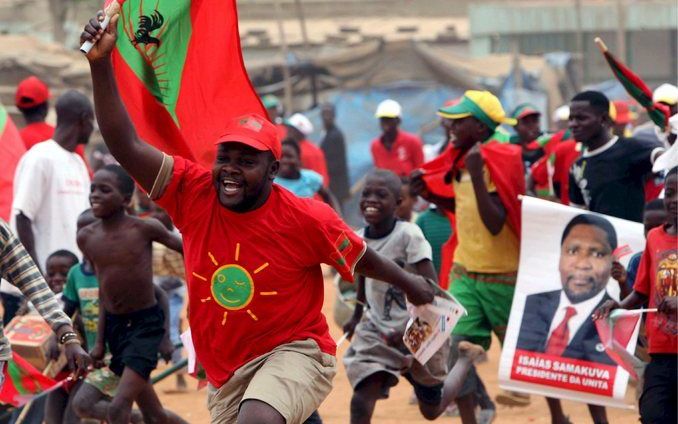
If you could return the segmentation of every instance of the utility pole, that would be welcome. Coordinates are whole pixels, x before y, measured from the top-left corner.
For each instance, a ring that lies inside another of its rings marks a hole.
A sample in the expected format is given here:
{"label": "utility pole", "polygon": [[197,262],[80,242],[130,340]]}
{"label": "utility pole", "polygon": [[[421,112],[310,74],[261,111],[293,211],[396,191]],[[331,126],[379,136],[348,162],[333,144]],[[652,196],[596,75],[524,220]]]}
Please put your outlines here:
{"label": "utility pole", "polygon": [[626,6],[623,0],[616,0],[617,17],[618,19],[616,34],[617,42],[617,54],[621,61],[628,64],[627,58],[626,37]]}
{"label": "utility pole", "polygon": [[310,46],[308,35],[303,7],[300,0],[295,0],[295,5],[298,18],[300,26],[302,38],[303,43],[305,52],[307,53]]}
{"label": "utility pole", "polygon": [[290,113],[293,109],[293,99],[291,75],[288,62],[288,47],[284,28],[282,8],[279,0],[275,0],[274,2],[280,41],[280,46],[283,62],[282,67],[284,83],[284,96],[285,112]]}
{"label": "utility pole", "polygon": [[576,40],[576,51],[578,58],[578,79],[576,82],[576,89],[578,92],[583,84],[585,74],[584,59],[584,36],[582,26],[582,0],[574,0],[575,6],[575,18],[576,32],[575,36]]}

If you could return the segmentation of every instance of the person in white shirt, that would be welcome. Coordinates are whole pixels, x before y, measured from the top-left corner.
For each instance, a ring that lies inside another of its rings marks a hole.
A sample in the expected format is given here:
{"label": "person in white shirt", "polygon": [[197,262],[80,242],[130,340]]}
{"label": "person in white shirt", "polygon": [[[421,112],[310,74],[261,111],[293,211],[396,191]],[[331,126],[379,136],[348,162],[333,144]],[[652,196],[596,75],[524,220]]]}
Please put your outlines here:
{"label": "person in white shirt", "polygon": [[[559,266],[562,289],[553,291],[538,293],[527,296],[516,349],[541,353],[553,356],[616,366],[615,362],[606,354],[592,319],[591,315],[602,303],[611,298],[606,291],[614,259],[613,253],[618,243],[615,229],[607,219],[599,215],[589,214],[581,214],[574,217],[565,227],[561,241],[561,251]],[[551,414],[553,423],[568,423],[558,399],[546,398]],[[596,405],[588,405],[594,423],[608,423],[605,408]]]}
{"label": "person in white shirt", "polygon": [[12,207],[12,225],[15,229],[20,240],[41,270],[45,269],[45,262],[49,254],[57,250],[64,249],[79,253],[76,241],[76,224],[79,214],[89,207],[88,198],[89,194],[90,178],[86,164],[80,156],[74,152],[77,146],[87,144],[94,128],[94,114],[91,102],[85,95],[71,90],[60,96],[56,103],[57,125],[52,139],[38,144],[28,151],[21,159],[17,167],[14,180],[14,197]]}

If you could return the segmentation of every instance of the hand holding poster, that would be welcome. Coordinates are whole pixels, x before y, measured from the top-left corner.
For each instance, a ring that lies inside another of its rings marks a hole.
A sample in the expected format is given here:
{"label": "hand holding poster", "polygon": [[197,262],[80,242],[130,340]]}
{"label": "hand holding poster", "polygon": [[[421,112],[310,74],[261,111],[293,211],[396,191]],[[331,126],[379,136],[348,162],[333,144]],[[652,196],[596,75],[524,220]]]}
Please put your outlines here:
{"label": "hand holding poster", "polygon": [[[522,206],[523,222],[519,273],[499,370],[500,384],[502,388],[601,405],[627,407],[624,400],[629,374],[609,356],[591,317],[594,310],[605,301],[619,296],[619,284],[611,278],[612,263],[616,259],[613,253],[618,247],[628,245],[633,253],[642,252],[645,243],[641,224],[591,213],[534,198],[524,197]],[[631,356],[635,349],[638,327],[616,340]],[[626,266],[630,255],[618,259]]]}
{"label": "hand holding poster", "polygon": [[460,318],[467,313],[461,304],[449,294],[445,294],[445,297],[435,296],[432,303],[419,306],[408,304],[408,309],[411,317],[408,322],[402,340],[418,362],[423,365],[436,353],[449,338],[454,327]]}

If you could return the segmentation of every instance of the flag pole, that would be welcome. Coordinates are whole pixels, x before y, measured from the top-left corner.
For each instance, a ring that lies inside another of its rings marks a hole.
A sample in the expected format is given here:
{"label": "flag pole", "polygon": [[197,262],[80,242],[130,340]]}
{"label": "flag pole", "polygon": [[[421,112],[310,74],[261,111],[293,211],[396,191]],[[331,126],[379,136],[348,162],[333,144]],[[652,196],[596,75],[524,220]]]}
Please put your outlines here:
{"label": "flag pole", "polygon": [[608,52],[608,48],[604,42],[600,37],[596,37],[594,40],[595,43],[603,54],[607,52]]}

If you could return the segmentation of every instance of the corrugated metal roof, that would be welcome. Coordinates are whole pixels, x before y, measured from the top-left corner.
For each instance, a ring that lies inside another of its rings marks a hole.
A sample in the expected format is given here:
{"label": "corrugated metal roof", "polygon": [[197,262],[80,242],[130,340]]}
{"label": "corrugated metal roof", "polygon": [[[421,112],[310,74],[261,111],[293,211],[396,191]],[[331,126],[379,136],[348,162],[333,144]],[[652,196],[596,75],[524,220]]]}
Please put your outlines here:
{"label": "corrugated metal roof", "polygon": [[[539,2],[515,4],[509,5],[501,3],[470,5],[469,16],[471,38],[482,36],[504,34],[555,33],[575,31],[577,27],[574,2]],[[654,29],[669,29],[678,27],[678,3],[674,0],[655,0],[651,1],[638,1],[626,5],[626,31]],[[581,23],[583,31],[613,31],[618,27],[618,19],[616,1],[584,2],[582,8]]]}

